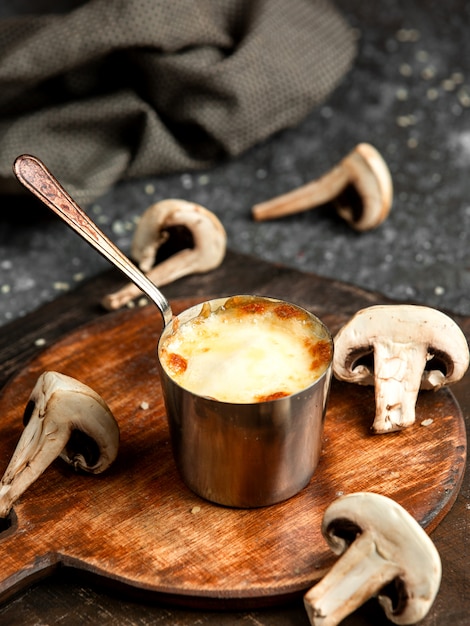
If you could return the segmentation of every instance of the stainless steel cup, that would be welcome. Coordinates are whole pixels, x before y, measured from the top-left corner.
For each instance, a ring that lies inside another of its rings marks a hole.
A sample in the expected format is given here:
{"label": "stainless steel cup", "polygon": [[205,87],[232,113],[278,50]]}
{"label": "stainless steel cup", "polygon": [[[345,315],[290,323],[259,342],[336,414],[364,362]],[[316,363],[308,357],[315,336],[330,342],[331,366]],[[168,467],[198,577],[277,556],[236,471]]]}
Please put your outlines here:
{"label": "stainless steel cup", "polygon": [[[200,396],[181,387],[164,370],[160,357],[160,347],[173,328],[174,321],[165,327],[159,342],[159,368],[173,451],[175,462],[183,481],[193,492],[212,502],[232,507],[247,508],[266,506],[282,501],[296,494],[310,482],[320,457],[324,419],[331,378],[331,360],[323,375],[308,387],[292,395],[278,399],[248,404],[235,404]],[[197,305],[186,310],[177,317],[181,325],[199,314],[202,305]],[[323,323],[311,313],[305,312],[316,321],[333,348],[331,335]],[[220,298],[209,302],[213,310],[223,304],[228,298]]]}

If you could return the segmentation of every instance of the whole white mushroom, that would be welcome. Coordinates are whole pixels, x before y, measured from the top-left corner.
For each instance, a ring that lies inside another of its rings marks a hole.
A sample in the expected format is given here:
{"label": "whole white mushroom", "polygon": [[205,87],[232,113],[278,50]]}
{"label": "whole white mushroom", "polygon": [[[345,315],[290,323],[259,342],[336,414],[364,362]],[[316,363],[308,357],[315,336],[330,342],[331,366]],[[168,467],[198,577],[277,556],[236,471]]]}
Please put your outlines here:
{"label": "whole white mushroom", "polygon": [[372,429],[376,434],[399,430],[415,423],[415,406],[420,389],[438,389],[461,379],[469,367],[469,347],[465,336],[455,321],[441,311],[426,306],[410,305],[377,305],[360,310],[343,326],[334,338],[335,350],[333,364],[334,376],[340,380],[365,385],[375,385],[376,413]]}
{"label": "whole white mushroom", "polygon": [[420,525],[405,509],[392,499],[376,493],[360,492],[343,496],[334,501],[326,510],[322,521],[322,532],[331,549],[340,556],[329,572],[304,597],[304,604],[312,626],[335,626],[365,602],[375,596],[384,609],[388,619],[396,624],[407,625],[416,623],[428,613],[438,592],[442,574],[441,561],[435,545]]}
{"label": "whole white mushroom", "polygon": [[38,379],[30,395],[23,418],[25,426],[12,457],[0,482],[0,518],[6,517],[14,503],[58,456],[76,468],[94,474],[102,472],[110,466],[117,456],[120,436],[118,425],[111,411],[101,396],[88,386],[73,378],[54,371],[45,371]]}

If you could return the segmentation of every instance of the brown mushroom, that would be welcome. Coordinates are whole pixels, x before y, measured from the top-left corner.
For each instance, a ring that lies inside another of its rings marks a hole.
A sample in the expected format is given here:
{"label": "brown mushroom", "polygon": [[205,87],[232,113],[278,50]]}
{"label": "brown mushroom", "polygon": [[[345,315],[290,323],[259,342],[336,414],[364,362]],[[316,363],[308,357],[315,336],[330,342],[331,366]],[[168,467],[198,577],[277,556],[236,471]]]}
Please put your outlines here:
{"label": "brown mushroom", "polygon": [[31,393],[23,418],[25,427],[12,457],[0,483],[0,518],[6,517],[14,503],[58,456],[75,468],[94,474],[104,472],[116,458],[119,444],[119,428],[109,408],[102,398],[88,386],[73,378],[57,372],[46,371],[38,379]]}
{"label": "brown mushroom", "polygon": [[[151,206],[142,214],[135,231],[131,248],[131,255],[152,282],[158,286],[168,284],[186,275],[206,272],[219,266],[225,256],[227,239],[225,229],[215,214],[198,204],[178,199],[166,199]],[[183,228],[190,237],[192,245],[177,252],[153,267],[159,248],[171,237],[170,232],[177,228]],[[138,296],[141,292],[133,282],[121,289],[106,296],[102,301],[103,306],[109,310],[120,308]]]}
{"label": "brown mushroom", "polygon": [[375,386],[376,414],[372,429],[376,434],[398,430],[413,424],[415,420],[415,407],[419,389],[438,389],[461,379],[469,366],[469,351],[467,341],[460,327],[447,315],[430,307],[414,305],[377,305],[360,310],[341,328],[334,339],[335,345],[333,368],[335,377],[343,381]]}
{"label": "brown mushroom", "polygon": [[304,597],[304,604],[312,626],[334,626],[368,600],[376,595],[389,620],[397,624],[414,624],[425,616],[431,608],[439,588],[441,579],[441,561],[437,550],[430,538],[416,520],[401,506],[393,500],[380,494],[361,492],[340,497],[326,509],[322,522],[322,533],[330,547],[336,554],[341,555],[332,568]]}
{"label": "brown mushroom", "polygon": [[355,229],[359,231],[364,231],[378,227],[387,217],[391,209],[393,198],[393,187],[390,171],[380,153],[370,144],[362,143],[358,145],[331,170],[318,179],[280,196],[253,206],[252,211],[253,218],[257,221],[267,220],[311,209],[327,203],[333,202],[339,215]]}

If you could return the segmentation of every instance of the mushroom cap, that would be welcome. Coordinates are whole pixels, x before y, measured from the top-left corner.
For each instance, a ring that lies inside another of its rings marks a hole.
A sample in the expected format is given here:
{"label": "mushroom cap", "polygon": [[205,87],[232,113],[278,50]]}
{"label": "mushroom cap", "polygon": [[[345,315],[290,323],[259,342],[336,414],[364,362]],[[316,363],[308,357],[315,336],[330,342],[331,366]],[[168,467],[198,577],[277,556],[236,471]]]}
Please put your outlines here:
{"label": "mushroom cap", "polygon": [[53,371],[45,371],[38,379],[32,391],[24,413],[23,421],[26,429],[30,428],[38,445],[29,449],[32,457],[48,447],[44,443],[48,437],[53,425],[55,432],[63,431],[68,438],[59,456],[77,469],[96,474],[102,472],[110,466],[117,456],[120,435],[118,425],[109,407],[100,395],[87,385],[67,375]]}
{"label": "mushroom cap", "polygon": [[392,178],[388,166],[376,148],[367,143],[360,143],[341,161],[341,167],[348,171],[350,183],[344,193],[340,195],[336,203],[337,213],[355,229],[359,231],[364,231],[375,228],[386,219],[391,209],[393,201],[393,187]]}
{"label": "mushroom cap", "polygon": [[333,369],[335,376],[340,380],[362,384],[374,384],[373,359],[366,359],[374,353],[374,346],[382,342],[395,343],[403,351],[407,346],[422,345],[427,352],[427,364],[421,378],[421,389],[436,389],[461,379],[469,367],[469,350],[466,338],[459,326],[448,316],[439,310],[424,306],[404,305],[378,305],[361,309],[339,330],[334,339],[335,347]]}
{"label": "mushroom cap", "polygon": [[[142,215],[137,224],[131,246],[131,255],[138,263],[143,272],[148,272],[155,263],[158,249],[168,238],[168,229],[177,226],[185,227],[190,231],[193,241],[193,253],[190,259],[186,258],[179,274],[207,271],[219,265],[225,256],[227,235],[224,227],[215,214],[204,207],[198,204],[179,199],[166,199],[151,205]],[[172,262],[170,257],[166,263]]]}
{"label": "mushroom cap", "polygon": [[389,619],[398,624],[413,624],[423,618],[430,609],[439,589],[442,572],[441,562],[438,551],[432,541],[417,521],[400,505],[392,499],[380,494],[367,492],[358,492],[339,497],[325,511],[322,523],[322,532],[331,549],[337,554],[342,555],[358,536],[367,534],[371,536],[382,559],[396,565],[397,576],[394,580],[395,593],[387,585],[379,592],[378,599]]}

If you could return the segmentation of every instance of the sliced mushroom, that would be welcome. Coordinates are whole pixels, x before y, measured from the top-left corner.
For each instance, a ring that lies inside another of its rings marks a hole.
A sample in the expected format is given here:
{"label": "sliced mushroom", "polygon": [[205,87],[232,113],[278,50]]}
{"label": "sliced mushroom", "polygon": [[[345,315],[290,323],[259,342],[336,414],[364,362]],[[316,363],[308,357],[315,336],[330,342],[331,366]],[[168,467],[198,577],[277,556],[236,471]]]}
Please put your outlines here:
{"label": "sliced mushroom", "polygon": [[393,201],[393,188],[391,175],[387,165],[378,151],[370,144],[360,143],[331,170],[318,179],[280,196],[253,206],[252,213],[255,220],[260,221],[271,219],[311,209],[327,203],[333,202],[339,215],[355,229],[359,231],[366,231],[377,227],[388,217]]}
{"label": "sliced mushroom", "polygon": [[462,379],[469,365],[469,351],[467,341],[461,329],[450,317],[433,308],[415,305],[376,305],[361,310],[336,334],[333,367],[335,377],[344,381],[366,385],[375,385],[376,414],[372,429],[375,434],[398,430],[413,424],[415,420],[415,408],[419,389],[438,389]]}
{"label": "sliced mushroom", "polygon": [[340,557],[323,579],[304,595],[304,603],[312,626],[334,626],[376,594],[389,620],[397,624],[414,624],[425,616],[431,608],[439,588],[441,579],[441,561],[437,550],[430,538],[416,520],[402,507],[392,499],[379,494],[360,492],[340,497],[326,509],[322,523],[322,532],[331,549]]}
{"label": "sliced mushroom", "polygon": [[[219,266],[223,260],[226,250],[226,232],[221,222],[211,211],[197,204],[177,199],[167,199],[150,206],[142,215],[137,225],[131,247],[131,255],[138,265],[157,286],[168,284],[186,275],[206,272]],[[182,228],[190,235],[192,247],[187,247],[177,252],[154,267],[158,250],[170,237],[170,232],[178,227]],[[140,295],[140,289],[131,283],[118,291],[107,295],[101,303],[107,310],[118,309]]]}
{"label": "sliced mushroom", "polygon": [[12,457],[0,483],[0,518],[6,517],[14,503],[58,456],[78,469],[95,474],[105,471],[116,458],[119,444],[119,427],[109,408],[102,398],[88,386],[71,377],[52,371],[46,371],[38,379],[31,393],[23,418],[25,427]]}

